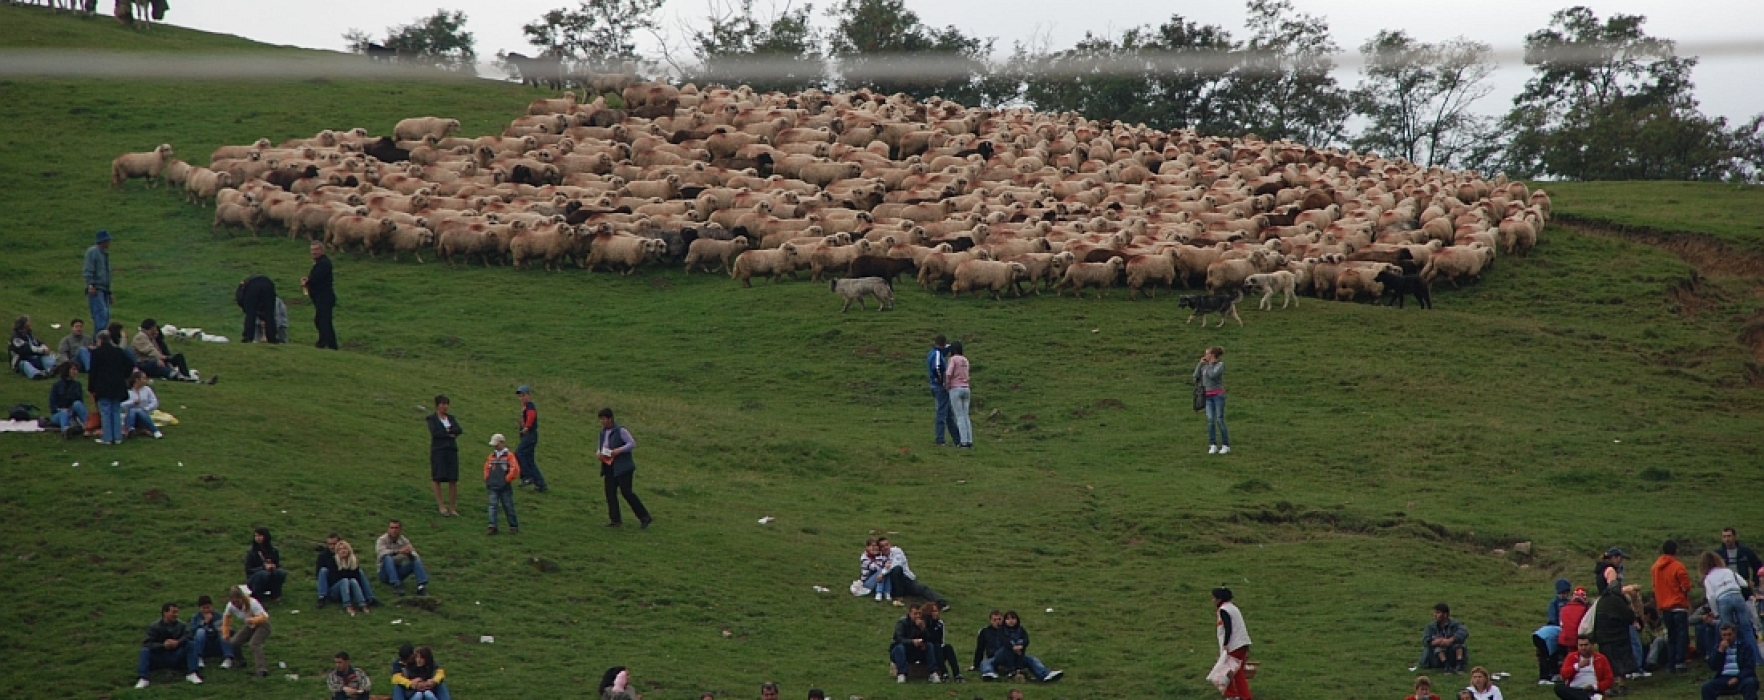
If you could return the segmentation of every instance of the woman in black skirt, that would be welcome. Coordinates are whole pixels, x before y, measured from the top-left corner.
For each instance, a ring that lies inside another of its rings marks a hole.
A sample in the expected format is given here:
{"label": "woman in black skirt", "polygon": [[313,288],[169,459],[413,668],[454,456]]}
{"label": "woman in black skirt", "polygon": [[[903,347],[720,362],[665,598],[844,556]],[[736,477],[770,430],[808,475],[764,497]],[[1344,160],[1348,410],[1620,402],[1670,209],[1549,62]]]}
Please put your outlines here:
{"label": "woman in black skirt", "polygon": [[[456,439],[463,431],[456,418],[449,414],[450,403],[447,396],[439,395],[435,397],[436,413],[426,417],[431,439],[431,475],[432,487],[439,511],[444,516],[457,516],[457,485],[459,478],[459,460]],[[447,501],[442,500],[441,483],[448,484],[449,495]]]}

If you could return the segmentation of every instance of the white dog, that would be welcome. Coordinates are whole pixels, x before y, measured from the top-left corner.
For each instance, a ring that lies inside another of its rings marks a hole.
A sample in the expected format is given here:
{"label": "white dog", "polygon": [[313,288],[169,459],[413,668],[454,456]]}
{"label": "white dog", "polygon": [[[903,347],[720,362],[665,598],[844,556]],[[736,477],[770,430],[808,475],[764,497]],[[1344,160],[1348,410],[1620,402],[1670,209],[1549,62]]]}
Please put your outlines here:
{"label": "white dog", "polygon": [[1246,288],[1260,288],[1265,291],[1258,307],[1264,310],[1271,310],[1271,297],[1278,291],[1284,294],[1282,309],[1286,308],[1289,301],[1296,309],[1297,301],[1294,292],[1296,277],[1295,273],[1285,270],[1281,270],[1270,273],[1253,274],[1247,277],[1245,283]]}

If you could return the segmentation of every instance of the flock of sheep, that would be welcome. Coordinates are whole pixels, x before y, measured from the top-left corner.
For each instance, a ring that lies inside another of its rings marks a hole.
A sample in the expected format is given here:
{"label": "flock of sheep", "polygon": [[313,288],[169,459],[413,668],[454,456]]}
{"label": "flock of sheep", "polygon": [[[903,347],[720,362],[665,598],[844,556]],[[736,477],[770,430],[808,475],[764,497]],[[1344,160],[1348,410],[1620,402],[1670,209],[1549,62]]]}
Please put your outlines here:
{"label": "flock of sheep", "polygon": [[892,303],[894,279],[907,272],[931,290],[1014,295],[1127,287],[1130,300],[1157,287],[1204,287],[1212,294],[1280,293],[1349,301],[1478,278],[1501,255],[1526,255],[1551,213],[1548,194],[1500,178],[1285,142],[1210,137],[1029,110],[966,108],[954,102],[857,92],[786,94],[632,81],[622,87],[623,108],[565,97],[535,101],[498,136],[461,137],[457,119],[405,118],[389,136],[372,137],[363,129],[321,132],[312,138],[221,147],[203,168],[177,160],[170,144],[113,161],[112,187],[137,177],[183,189],[190,201],[215,204],[214,227],[285,230],[291,236],[319,237],[334,250],[417,259],[431,253],[446,262],[634,271],[649,265],[680,264],[688,271],[726,269],[746,287],[754,277],[848,278],[830,285],[849,299],[868,294]]}

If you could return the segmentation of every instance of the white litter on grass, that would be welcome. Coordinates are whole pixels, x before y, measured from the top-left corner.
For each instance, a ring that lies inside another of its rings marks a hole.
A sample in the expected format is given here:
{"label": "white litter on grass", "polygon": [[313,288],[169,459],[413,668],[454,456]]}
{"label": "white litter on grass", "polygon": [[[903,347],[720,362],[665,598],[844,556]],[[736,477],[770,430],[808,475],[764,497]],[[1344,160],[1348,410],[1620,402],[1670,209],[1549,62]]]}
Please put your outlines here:
{"label": "white litter on grass", "polygon": [[51,326],[52,329],[59,329],[61,328],[61,324],[57,323],[52,323]]}
{"label": "white litter on grass", "polygon": [[1613,442],[1614,443],[1619,443],[1622,441],[1618,439],[1614,439]]}
{"label": "white litter on grass", "polygon": [[824,593],[829,592],[830,589],[817,585],[813,585],[812,587],[815,592],[820,593]]}
{"label": "white litter on grass", "polygon": [[77,462],[75,462],[70,466],[75,467],[79,467],[81,463]]}
{"label": "white litter on grass", "polygon": [[1050,607],[1051,608],[1046,608],[1045,612],[1048,613],[1053,613],[1054,609]]}
{"label": "white litter on grass", "polygon": [[758,523],[763,525],[768,524],[776,519],[771,516],[766,516],[758,519]]}
{"label": "white litter on grass", "polygon": [[110,466],[115,467],[119,466],[119,462],[115,461],[114,460]]}
{"label": "white litter on grass", "polygon": [[282,515],[283,514],[287,514],[289,512],[286,510],[281,510]]}
{"label": "white litter on grass", "polygon": [[290,611],[290,614],[299,614],[300,611],[297,609]]}
{"label": "white litter on grass", "polygon": [[481,601],[474,601],[474,604],[477,605],[481,605]]}
{"label": "white litter on grass", "polygon": [[392,620],[390,624],[395,625],[399,625],[403,623],[403,619],[394,619],[396,620]]}
{"label": "white litter on grass", "polygon": [[280,669],[286,669],[287,665],[285,661],[279,661],[278,664]]}
{"label": "white litter on grass", "polygon": [[289,681],[298,681],[300,678],[298,674],[285,674],[285,679]]}
{"label": "white litter on grass", "polygon": [[179,467],[183,467],[184,465],[184,463],[180,461],[178,464]]}
{"label": "white litter on grass", "polygon": [[479,642],[485,644],[489,644],[494,643],[494,637],[489,635],[481,635]]}

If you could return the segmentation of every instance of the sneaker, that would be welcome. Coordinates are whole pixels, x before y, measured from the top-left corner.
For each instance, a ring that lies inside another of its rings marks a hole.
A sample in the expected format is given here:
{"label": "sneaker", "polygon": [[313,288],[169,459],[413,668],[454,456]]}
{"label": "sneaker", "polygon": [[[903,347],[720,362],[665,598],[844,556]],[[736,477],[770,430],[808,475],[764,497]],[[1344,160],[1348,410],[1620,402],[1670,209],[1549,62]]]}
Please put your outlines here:
{"label": "sneaker", "polygon": [[884,601],[883,594],[878,592],[874,594],[874,600],[879,602]]}
{"label": "sneaker", "polygon": [[607,522],[603,527],[616,528],[622,526],[622,522],[618,521]]}
{"label": "sneaker", "polygon": [[1543,686],[1553,686],[1554,682],[1550,680],[1546,679],[1539,679],[1538,685]]}
{"label": "sneaker", "polygon": [[394,590],[397,595],[402,596],[406,594],[406,592],[402,584],[394,585]]}
{"label": "sneaker", "polygon": [[882,599],[886,601],[893,601],[892,593],[884,593]]}
{"label": "sneaker", "polygon": [[1604,700],[1604,696],[1601,694],[1595,693],[1590,696],[1590,700]]}
{"label": "sneaker", "polygon": [[318,598],[316,606],[319,610],[325,608],[328,604],[328,598]]}
{"label": "sneaker", "polygon": [[1651,672],[1645,671],[1640,671],[1636,677],[1644,679],[1649,678],[1653,675]]}
{"label": "sneaker", "polygon": [[426,596],[426,584],[422,583],[419,583],[416,588],[416,595],[421,596]]}
{"label": "sneaker", "polygon": [[1059,670],[1053,670],[1041,679],[1042,682],[1047,683],[1058,681],[1063,675],[1063,671]]}
{"label": "sneaker", "polygon": [[255,674],[256,677],[261,678],[267,678],[268,674],[267,669],[259,669]]}
{"label": "sneaker", "polygon": [[[898,674],[896,677],[896,682],[899,684],[903,684],[907,682],[907,676],[903,674]],[[142,680],[140,685],[136,686],[144,688],[146,681]]]}
{"label": "sneaker", "polygon": [[197,673],[193,672],[186,675],[185,679],[192,684],[201,684],[204,682]]}
{"label": "sneaker", "polygon": [[496,526],[489,526],[487,529],[487,535],[498,535],[498,530]]}
{"label": "sneaker", "polygon": [[996,681],[998,677],[996,673],[987,672],[989,673],[983,673],[981,677],[984,682],[991,682]]}
{"label": "sneaker", "polygon": [[1231,450],[1230,445],[1225,445],[1220,448],[1219,454],[1229,454]]}
{"label": "sneaker", "polygon": [[[140,678],[134,686],[137,689],[144,689],[150,686],[149,680],[145,678]],[[904,682],[904,676],[902,676],[902,682]]]}
{"label": "sneaker", "polygon": [[199,658],[197,660],[199,669],[206,667],[205,659]]}
{"label": "sneaker", "polygon": [[163,439],[163,433],[157,430],[152,433],[152,437],[155,439]]}
{"label": "sneaker", "polygon": [[1218,454],[1218,445],[1209,445],[1208,454]]}
{"label": "sneaker", "polygon": [[961,684],[965,683],[965,679],[963,675],[958,674],[954,676],[953,681],[954,683]]}
{"label": "sneaker", "polygon": [[931,673],[929,676],[928,681],[933,684],[940,684],[942,681],[940,676],[936,673]]}
{"label": "sneaker", "polygon": [[345,610],[348,615],[352,617],[357,615],[356,609],[352,606],[347,606],[346,604]]}
{"label": "sneaker", "polygon": [[229,669],[233,668],[234,664],[233,659],[228,658],[223,660],[221,667],[224,669]]}

